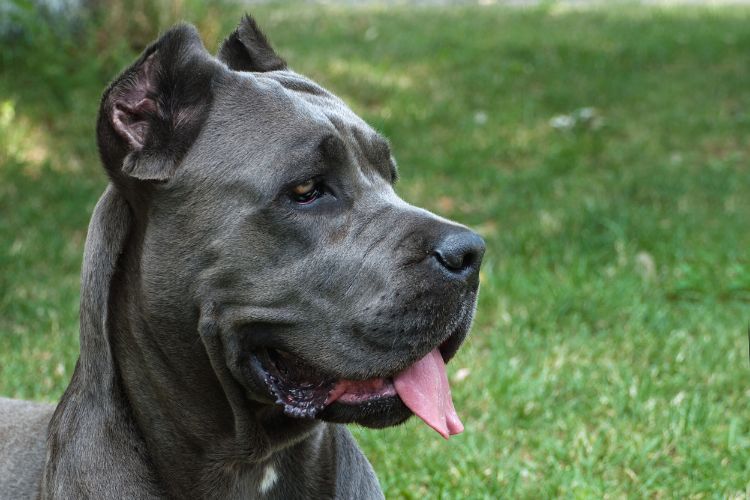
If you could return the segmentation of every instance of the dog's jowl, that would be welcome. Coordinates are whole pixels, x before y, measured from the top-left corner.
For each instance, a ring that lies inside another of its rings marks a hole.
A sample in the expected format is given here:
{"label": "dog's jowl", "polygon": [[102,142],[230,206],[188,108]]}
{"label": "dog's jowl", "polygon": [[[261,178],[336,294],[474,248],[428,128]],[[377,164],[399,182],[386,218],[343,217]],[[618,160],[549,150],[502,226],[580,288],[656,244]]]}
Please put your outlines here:
{"label": "dog's jowl", "polygon": [[463,342],[473,317],[484,245],[481,238],[467,228],[405,203],[395,193],[396,165],[387,142],[330,92],[288,68],[250,18],[245,18],[214,57],[206,51],[193,27],[182,25],[167,32],[109,86],[102,99],[96,131],[101,158],[110,182],[96,208],[90,224],[82,273],[80,357],[70,384],[57,408],[3,399],[0,403],[0,497],[5,498],[279,498],[379,498],[383,496],[374,473],[343,423],[379,428],[398,424],[415,414],[445,438],[464,430],[451,400],[445,365]]}

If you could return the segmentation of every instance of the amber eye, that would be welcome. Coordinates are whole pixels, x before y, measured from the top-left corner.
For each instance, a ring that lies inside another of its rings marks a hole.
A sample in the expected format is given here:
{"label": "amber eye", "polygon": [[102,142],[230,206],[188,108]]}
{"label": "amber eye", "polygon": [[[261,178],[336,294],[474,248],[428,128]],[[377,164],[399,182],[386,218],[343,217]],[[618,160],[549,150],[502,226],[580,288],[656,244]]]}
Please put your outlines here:
{"label": "amber eye", "polygon": [[294,201],[300,204],[306,204],[311,203],[322,196],[323,192],[321,184],[313,178],[301,184],[297,185],[292,188],[292,197]]}

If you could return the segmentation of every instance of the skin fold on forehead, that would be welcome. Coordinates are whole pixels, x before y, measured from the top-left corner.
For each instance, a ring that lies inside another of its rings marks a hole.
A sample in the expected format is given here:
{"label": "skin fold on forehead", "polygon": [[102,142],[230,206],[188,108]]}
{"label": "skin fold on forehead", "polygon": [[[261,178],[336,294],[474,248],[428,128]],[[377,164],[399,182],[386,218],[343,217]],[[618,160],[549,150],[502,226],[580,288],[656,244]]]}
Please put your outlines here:
{"label": "skin fold on forehead", "polygon": [[[283,170],[283,164],[296,163],[298,170],[317,160],[314,156],[319,147],[328,137],[328,156],[349,156],[348,162],[357,167],[369,178],[376,176],[390,182],[396,178],[396,166],[387,142],[340,100],[308,79],[290,71],[277,71],[263,74],[227,72],[216,77],[213,89],[215,100],[202,132],[192,149],[195,156],[184,161],[185,168],[196,168],[205,161],[221,165],[235,175],[239,168],[252,174],[256,182],[274,182],[270,177],[273,173],[283,176],[292,174]],[[258,188],[266,192],[275,187],[268,184]],[[262,168],[271,172],[257,172]]]}

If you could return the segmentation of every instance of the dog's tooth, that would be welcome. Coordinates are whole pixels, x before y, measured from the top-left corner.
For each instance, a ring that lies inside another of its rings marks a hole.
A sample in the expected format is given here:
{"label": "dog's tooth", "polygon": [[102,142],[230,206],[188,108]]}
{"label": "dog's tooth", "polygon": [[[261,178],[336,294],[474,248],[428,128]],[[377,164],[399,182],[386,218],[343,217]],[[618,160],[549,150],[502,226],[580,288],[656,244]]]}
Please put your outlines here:
{"label": "dog's tooth", "polygon": [[287,405],[285,407],[285,413],[290,416],[294,417],[298,417],[299,415],[299,409],[293,406]]}

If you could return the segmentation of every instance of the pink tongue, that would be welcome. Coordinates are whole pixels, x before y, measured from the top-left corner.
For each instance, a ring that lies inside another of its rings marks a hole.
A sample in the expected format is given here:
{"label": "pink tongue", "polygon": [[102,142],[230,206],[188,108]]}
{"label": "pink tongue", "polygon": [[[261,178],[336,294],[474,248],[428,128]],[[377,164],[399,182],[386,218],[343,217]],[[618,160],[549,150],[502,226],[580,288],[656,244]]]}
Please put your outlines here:
{"label": "pink tongue", "polygon": [[462,432],[464,428],[455,410],[452,400],[444,362],[439,351],[436,349],[395,377],[394,384],[397,392],[404,404],[408,407],[428,425],[435,430],[445,438]]}

